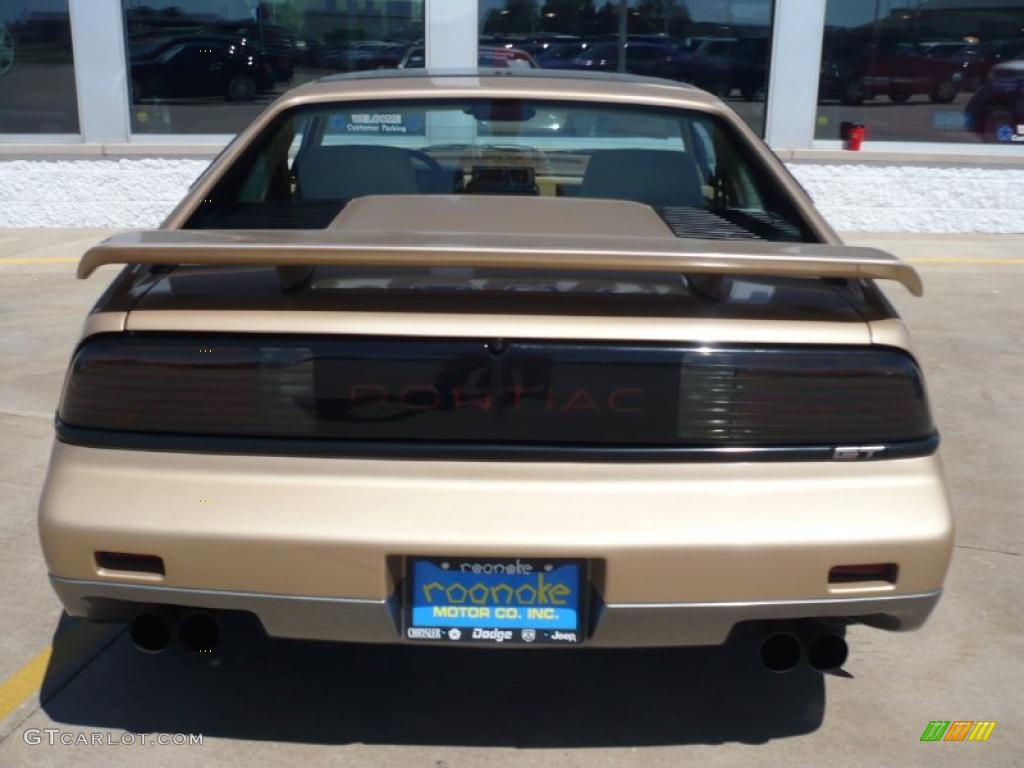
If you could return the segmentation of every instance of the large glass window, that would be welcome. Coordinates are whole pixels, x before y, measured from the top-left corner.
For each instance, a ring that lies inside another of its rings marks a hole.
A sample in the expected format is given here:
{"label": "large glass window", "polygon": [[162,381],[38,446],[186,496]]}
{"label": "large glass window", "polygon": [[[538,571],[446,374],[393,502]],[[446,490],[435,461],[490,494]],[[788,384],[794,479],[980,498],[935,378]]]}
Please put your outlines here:
{"label": "large glass window", "polygon": [[680,237],[722,236],[800,241],[810,236],[787,193],[727,124],[698,112],[571,102],[478,99],[463,101],[342,104],[295,110],[270,127],[224,178],[189,224],[197,228],[326,227],[351,199],[368,195],[409,194],[482,195],[590,198],[633,201],[654,207]]}
{"label": "large glass window", "polygon": [[490,65],[486,60],[518,51],[529,58],[531,67],[621,72],[691,82],[728,100],[733,108],[758,132],[763,132],[764,113],[773,11],[773,0],[553,0],[480,0],[480,65]]}
{"label": "large glass window", "polygon": [[883,141],[988,142],[1024,144],[1024,0],[828,0],[824,39],[816,132],[818,139],[842,139],[853,125],[865,126],[867,139]]}
{"label": "large glass window", "polygon": [[68,5],[68,0],[0,0],[0,133],[79,133],[79,126]]}
{"label": "large glass window", "polygon": [[422,46],[424,31],[424,0],[123,0],[129,62],[133,133],[236,133],[271,100],[291,87],[337,72],[399,67],[411,49]]}

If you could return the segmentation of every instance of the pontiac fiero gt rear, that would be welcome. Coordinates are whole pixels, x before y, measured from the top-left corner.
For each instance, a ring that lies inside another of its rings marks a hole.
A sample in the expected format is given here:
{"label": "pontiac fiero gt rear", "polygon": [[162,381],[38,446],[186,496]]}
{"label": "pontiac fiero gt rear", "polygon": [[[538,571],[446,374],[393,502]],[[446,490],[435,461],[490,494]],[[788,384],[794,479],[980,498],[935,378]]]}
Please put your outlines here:
{"label": "pontiac fiero gt rear", "polygon": [[57,416],[57,436],[40,511],[42,541],[54,587],[70,613],[100,621],[131,621],[140,647],[160,651],[177,631],[187,647],[212,646],[220,610],[251,611],[271,635],[344,641],[619,647],[721,643],[741,624],[759,628],[768,667],[790,669],[804,653],[817,669],[838,666],[846,655],[840,628],[852,620],[898,631],[922,625],[939,597],[950,554],[952,527],[922,375],[901,322],[874,281],[891,280],[920,295],[921,283],[913,269],[879,250],[843,247],[781,165],[722,102],[693,89],[654,81],[535,75],[461,77],[406,74],[332,79],[300,88],[272,105],[211,166],[160,230],[116,236],[85,254],[80,277],[106,264],[126,265],[90,316],[71,364]]}

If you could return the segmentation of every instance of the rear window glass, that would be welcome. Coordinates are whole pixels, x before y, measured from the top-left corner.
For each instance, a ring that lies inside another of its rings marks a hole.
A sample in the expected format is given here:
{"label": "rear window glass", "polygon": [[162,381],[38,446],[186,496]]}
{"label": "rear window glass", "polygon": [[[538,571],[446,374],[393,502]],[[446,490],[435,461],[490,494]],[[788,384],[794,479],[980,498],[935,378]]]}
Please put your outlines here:
{"label": "rear window glass", "polygon": [[193,228],[320,228],[328,226],[351,199],[369,195],[511,195],[615,199],[647,204],[658,211],[677,235],[687,237],[741,237],[788,241],[814,240],[786,192],[731,126],[697,111],[572,102],[485,100],[351,103],[295,109],[276,120],[225,175],[188,223]]}

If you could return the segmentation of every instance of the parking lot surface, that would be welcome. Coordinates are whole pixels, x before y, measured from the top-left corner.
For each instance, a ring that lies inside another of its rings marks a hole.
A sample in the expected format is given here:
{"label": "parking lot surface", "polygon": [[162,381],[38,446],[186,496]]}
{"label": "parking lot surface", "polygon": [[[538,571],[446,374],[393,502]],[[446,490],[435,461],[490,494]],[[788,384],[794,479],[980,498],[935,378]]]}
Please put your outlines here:
{"label": "parking lot surface", "polygon": [[[270,765],[415,766],[438,768],[554,765],[619,766],[965,765],[1020,766],[1024,752],[1024,609],[1019,593],[1024,580],[1024,527],[1021,523],[1024,467],[1024,236],[849,236],[849,243],[886,247],[917,264],[925,279],[926,297],[916,300],[897,287],[885,288],[913,330],[929,385],[957,521],[957,544],[945,594],[930,622],[919,632],[895,634],[854,626],[847,634],[851,652],[843,673],[822,677],[803,668],[782,676],[761,670],[752,648],[546,652],[350,646],[270,640],[244,619],[228,621],[220,653],[209,659],[174,648],[158,657],[136,653],[119,626],[97,627],[64,617],[49,587],[36,536],[35,509],[51,442],[53,415],[67,362],[86,311],[115,273],[108,267],[86,282],[73,279],[74,261],[102,231],[0,230],[0,610],[0,766]],[[930,720],[993,720],[999,723],[986,743],[922,743],[919,739]],[[202,734],[202,744],[156,745],[156,734]]]}

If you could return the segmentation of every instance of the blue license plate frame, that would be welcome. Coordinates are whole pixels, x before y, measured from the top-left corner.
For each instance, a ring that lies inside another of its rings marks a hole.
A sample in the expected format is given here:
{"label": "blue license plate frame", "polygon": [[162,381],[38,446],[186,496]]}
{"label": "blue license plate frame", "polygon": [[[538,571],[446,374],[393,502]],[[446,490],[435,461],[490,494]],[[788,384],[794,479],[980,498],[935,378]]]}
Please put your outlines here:
{"label": "blue license plate frame", "polygon": [[404,638],[414,641],[527,645],[575,645],[584,642],[589,591],[587,560],[568,558],[460,557],[409,556],[405,558],[402,627]]}

